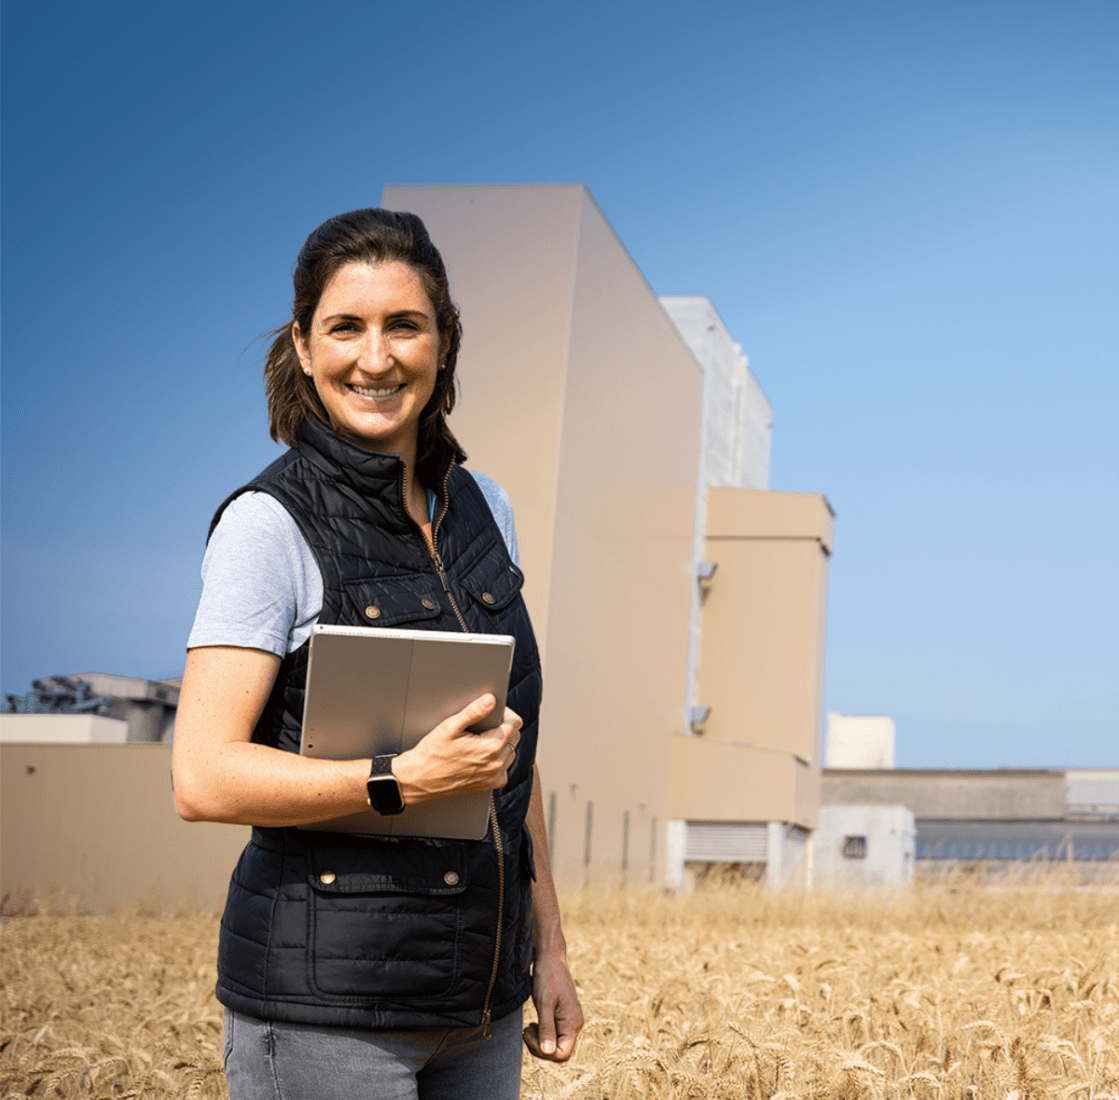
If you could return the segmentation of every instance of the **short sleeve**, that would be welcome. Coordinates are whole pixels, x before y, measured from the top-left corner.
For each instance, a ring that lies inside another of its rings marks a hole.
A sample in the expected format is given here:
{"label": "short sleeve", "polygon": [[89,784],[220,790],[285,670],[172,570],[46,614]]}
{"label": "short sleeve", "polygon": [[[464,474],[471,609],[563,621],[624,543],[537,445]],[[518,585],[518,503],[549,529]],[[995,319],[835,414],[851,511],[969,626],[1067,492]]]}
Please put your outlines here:
{"label": "short sleeve", "polygon": [[512,505],[509,496],[502,487],[485,475],[471,470],[472,475],[483,494],[505,542],[512,561],[519,566],[520,564]]}
{"label": "short sleeve", "polygon": [[261,649],[283,657],[305,641],[321,611],[323,595],[321,573],[314,555],[290,514],[272,497],[266,493],[251,492],[240,495],[226,508],[209,541],[202,567],[203,591],[187,648],[224,645]]}

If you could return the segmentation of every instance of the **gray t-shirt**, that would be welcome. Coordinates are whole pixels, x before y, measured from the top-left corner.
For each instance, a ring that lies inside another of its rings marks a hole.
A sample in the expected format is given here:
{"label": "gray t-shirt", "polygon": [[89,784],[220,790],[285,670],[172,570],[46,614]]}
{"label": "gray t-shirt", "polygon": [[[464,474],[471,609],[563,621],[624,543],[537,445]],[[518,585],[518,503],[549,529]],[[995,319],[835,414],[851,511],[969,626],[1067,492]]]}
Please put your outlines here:
{"label": "gray t-shirt", "polygon": [[[241,494],[226,508],[209,541],[202,566],[203,591],[187,648],[221,645],[261,649],[282,657],[298,648],[309,637],[322,609],[323,587],[318,562],[291,515],[274,497],[258,491]],[[512,507],[505,490],[484,475],[471,471],[493,514],[514,563],[519,563]],[[429,504],[434,510],[435,496],[429,492]]]}

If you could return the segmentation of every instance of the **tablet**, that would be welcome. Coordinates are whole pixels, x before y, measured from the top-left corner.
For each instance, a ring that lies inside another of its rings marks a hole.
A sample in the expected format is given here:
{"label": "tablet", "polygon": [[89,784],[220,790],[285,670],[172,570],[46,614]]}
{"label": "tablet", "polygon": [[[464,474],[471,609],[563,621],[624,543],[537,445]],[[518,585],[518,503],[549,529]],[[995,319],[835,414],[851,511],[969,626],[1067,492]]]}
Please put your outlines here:
{"label": "tablet", "polygon": [[[503,717],[514,648],[513,636],[321,625],[314,627],[310,644],[300,751],[304,756],[327,759],[357,759],[407,751],[442,721],[489,691],[498,700],[493,712],[470,730],[475,733],[498,726]],[[483,839],[488,828],[490,792],[460,794],[408,806],[399,815],[382,815],[374,810],[299,827],[306,830],[377,835]]]}

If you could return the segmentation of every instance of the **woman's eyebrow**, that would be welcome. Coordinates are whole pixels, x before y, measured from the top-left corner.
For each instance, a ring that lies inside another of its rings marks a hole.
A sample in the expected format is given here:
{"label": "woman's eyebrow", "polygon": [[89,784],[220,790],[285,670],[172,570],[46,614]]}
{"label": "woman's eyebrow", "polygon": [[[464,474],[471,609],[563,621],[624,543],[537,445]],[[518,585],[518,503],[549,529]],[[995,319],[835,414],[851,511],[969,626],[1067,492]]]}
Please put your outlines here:
{"label": "woman's eyebrow", "polygon": [[426,319],[431,316],[427,311],[421,310],[410,310],[407,309],[395,311],[387,315],[389,319],[404,317],[414,317]]}

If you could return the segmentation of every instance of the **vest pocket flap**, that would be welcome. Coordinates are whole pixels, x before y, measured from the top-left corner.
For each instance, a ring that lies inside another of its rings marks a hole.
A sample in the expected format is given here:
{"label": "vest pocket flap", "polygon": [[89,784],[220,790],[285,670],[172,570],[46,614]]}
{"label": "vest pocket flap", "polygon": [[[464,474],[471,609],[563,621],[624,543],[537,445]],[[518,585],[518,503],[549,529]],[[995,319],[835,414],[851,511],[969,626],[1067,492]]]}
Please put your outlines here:
{"label": "vest pocket flap", "polygon": [[417,623],[439,617],[442,610],[436,589],[417,585],[415,580],[396,583],[366,580],[344,583],[343,588],[355,612],[353,621],[357,624],[379,627],[399,626],[408,623]]}
{"label": "vest pocket flap", "polygon": [[492,610],[499,610],[511,603],[521,590],[524,580],[523,574],[517,566],[511,564],[499,566],[495,572],[491,558],[484,556],[480,563],[461,579],[461,583],[473,599],[483,607]]}
{"label": "vest pocket flap", "polygon": [[409,845],[362,848],[325,848],[312,852],[310,884],[320,894],[398,894],[445,896],[461,894],[469,884],[467,863],[462,846],[430,847]]}

